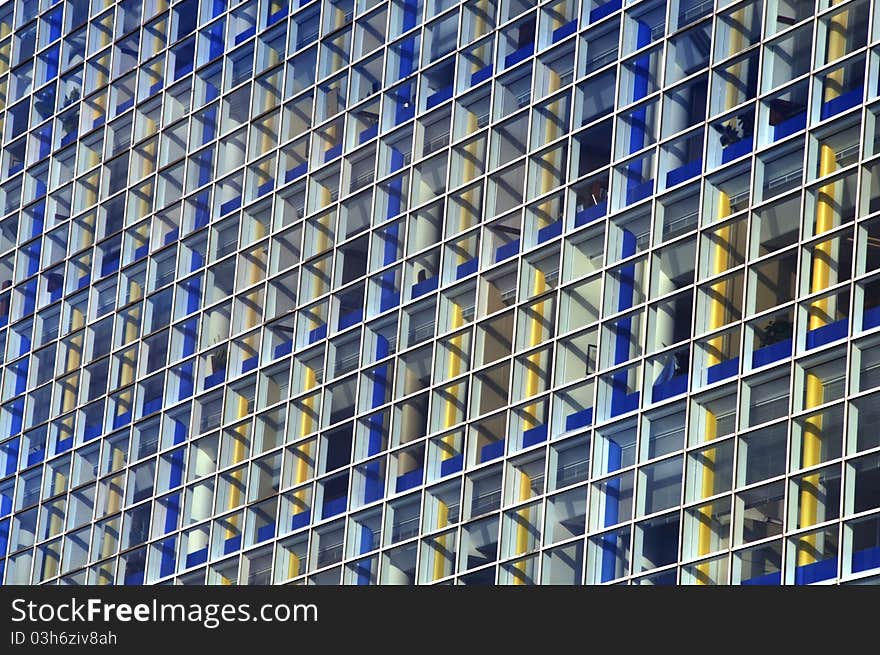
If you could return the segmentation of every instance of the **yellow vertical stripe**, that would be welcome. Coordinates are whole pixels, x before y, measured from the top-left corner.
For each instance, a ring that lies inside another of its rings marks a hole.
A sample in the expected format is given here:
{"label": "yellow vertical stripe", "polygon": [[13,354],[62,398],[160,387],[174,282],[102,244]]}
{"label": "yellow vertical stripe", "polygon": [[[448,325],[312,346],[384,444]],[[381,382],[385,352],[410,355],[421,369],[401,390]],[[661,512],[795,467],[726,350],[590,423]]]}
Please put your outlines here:
{"label": "yellow vertical stripe", "polygon": [[[806,475],[801,482],[798,519],[799,527],[814,525],[818,520],[820,507],[819,496],[819,473]],[[805,419],[802,438],[802,468],[813,466],[821,462],[822,428],[822,415],[817,415]],[[831,276],[832,242],[828,240],[816,245],[813,253],[810,292],[815,293],[823,290],[829,286]],[[819,188],[817,195],[815,233],[822,234],[832,229],[838,221],[834,184],[830,183]],[[832,61],[845,55],[846,42],[847,12],[841,12],[830,19],[827,40],[826,61]],[[805,409],[821,405],[824,399],[824,389],[822,381],[815,373],[808,372],[805,377]],[[817,535],[813,534],[799,538],[797,546],[797,566],[803,566],[817,561]],[[813,330],[826,325],[830,303],[827,297],[812,302],[808,310],[808,330]],[[840,95],[843,83],[843,69],[839,68],[827,75],[823,101],[826,102]],[[819,177],[833,173],[837,166],[835,150],[822,143],[819,154]]]}

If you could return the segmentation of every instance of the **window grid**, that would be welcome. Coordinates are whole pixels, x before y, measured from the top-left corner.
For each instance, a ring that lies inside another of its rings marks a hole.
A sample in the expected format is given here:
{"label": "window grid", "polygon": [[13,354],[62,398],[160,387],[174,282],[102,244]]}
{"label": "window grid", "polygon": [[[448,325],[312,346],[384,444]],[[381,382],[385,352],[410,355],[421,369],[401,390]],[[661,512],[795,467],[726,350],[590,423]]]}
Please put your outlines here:
{"label": "window grid", "polygon": [[[21,0],[0,5],[0,97],[5,98],[0,173],[0,464],[0,567],[6,583],[479,583],[798,584],[860,579],[876,568],[879,446],[867,432],[874,401],[871,353],[877,324],[875,128],[878,92],[874,2],[850,0],[810,12],[783,2],[693,3],[548,3],[286,2],[35,3]],[[807,42],[809,67],[788,71],[782,58],[799,59]],[[712,408],[721,399],[729,406],[723,422]]]}

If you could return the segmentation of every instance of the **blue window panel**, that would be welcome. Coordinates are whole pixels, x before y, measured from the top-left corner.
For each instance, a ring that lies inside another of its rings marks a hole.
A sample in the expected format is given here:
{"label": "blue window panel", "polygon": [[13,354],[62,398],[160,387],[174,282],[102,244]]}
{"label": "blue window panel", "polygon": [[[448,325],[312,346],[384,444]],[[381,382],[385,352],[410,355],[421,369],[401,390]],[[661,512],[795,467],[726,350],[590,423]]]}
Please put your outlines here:
{"label": "blue window panel", "polygon": [[363,312],[360,308],[340,316],[338,322],[338,330],[342,330],[358,323],[362,321],[363,317]]}
{"label": "blue window panel", "polygon": [[138,564],[132,565],[130,561],[127,565],[124,581],[124,585],[131,586],[138,586],[143,585],[145,572],[145,556],[138,557]]}
{"label": "blue window panel", "polygon": [[186,559],[186,568],[188,568],[202,564],[207,561],[208,553],[207,546],[201,549],[187,554]]}
{"label": "blue window panel", "polygon": [[241,373],[245,373],[256,368],[257,367],[259,358],[257,354],[251,357],[246,359],[242,362]]}
{"label": "blue window panel", "polygon": [[10,403],[4,408],[9,415],[9,432],[10,436],[21,432],[22,419],[24,419],[24,398],[19,398]]}
{"label": "blue window panel", "polygon": [[275,527],[276,527],[274,523],[270,523],[262,526],[257,530],[256,539],[257,543],[265,541],[271,539],[275,536]]}
{"label": "blue window panel", "polygon": [[208,27],[202,34],[203,38],[207,38],[209,46],[208,51],[208,59],[212,60],[223,55],[225,47],[224,36],[225,20],[221,19]]}
{"label": "blue window panel", "polygon": [[25,392],[27,387],[28,366],[29,362],[28,358],[26,358],[17,362],[9,368],[9,372],[14,376],[15,381],[13,394],[17,395]]}
{"label": "blue window panel", "polygon": [[462,470],[463,466],[463,456],[459,454],[441,461],[440,472],[441,477],[453,474]]}
{"label": "blue window panel", "polygon": [[739,357],[735,357],[711,366],[706,369],[707,373],[707,383],[710,384],[733,376],[737,374],[739,365]]}
{"label": "blue window panel", "polygon": [[59,5],[59,6],[51,10],[43,16],[48,26],[48,35],[49,41],[53,41],[61,37],[62,33],[62,13],[63,5]]}
{"label": "blue window panel", "polygon": [[[601,582],[607,582],[616,578],[616,563],[618,559],[625,556],[618,553],[617,541],[618,537],[618,530],[609,534],[602,536],[601,543],[601,550],[602,554],[600,574],[601,578]],[[609,483],[609,487],[613,484],[620,481],[614,480]],[[611,501],[609,498],[606,502],[606,509]]]}
{"label": "blue window panel", "polygon": [[413,118],[415,111],[415,106],[411,99],[398,99],[398,102],[395,114],[395,125],[399,125]]}
{"label": "blue window panel", "polygon": [[731,144],[726,147],[722,148],[722,163],[726,163],[752,152],[753,146],[753,135],[749,135]]}
{"label": "blue window panel", "polygon": [[806,348],[810,349],[818,347],[839,339],[845,338],[848,333],[848,319],[844,318],[815,329],[807,331],[806,340]]}
{"label": "blue window panel", "polygon": [[470,85],[473,86],[478,84],[486,80],[491,78],[493,71],[493,65],[489,64],[473,73],[470,79]]}
{"label": "blue window panel", "polygon": [[[2,470],[0,470],[0,477],[4,477],[12,474],[16,472],[19,453],[20,440],[15,438],[0,445],[0,452],[5,463]],[[4,552],[1,548],[0,552]]]}
{"label": "blue window panel", "polygon": [[702,169],[702,158],[689,162],[682,166],[672,170],[667,173],[666,182],[666,186],[669,187],[676,185],[699,175]]}
{"label": "blue window panel", "polygon": [[198,334],[198,320],[196,316],[186,320],[180,324],[180,329],[183,333],[182,356],[185,357],[193,355],[196,349]]}
{"label": "blue window panel", "polygon": [[200,305],[202,280],[201,275],[182,282],[181,286],[186,298],[186,313],[189,314],[198,311]]}
{"label": "blue window panel", "polygon": [[175,572],[176,566],[176,559],[175,555],[176,547],[176,537],[170,537],[159,542],[158,546],[160,553],[160,567],[159,576],[163,577],[171,575]]}
{"label": "blue window panel", "polygon": [[880,324],[880,306],[865,309],[863,315],[863,322],[862,329],[867,330]]}
{"label": "blue window panel", "polygon": [[[388,381],[389,365],[377,367],[373,373],[373,386],[371,402],[371,407],[376,408],[381,406],[387,401],[388,389],[389,388]],[[377,416],[372,418],[378,419],[379,426],[381,427],[381,419]],[[381,335],[379,339],[387,342]]]}
{"label": "blue window panel", "polygon": [[760,348],[754,351],[752,357],[752,368],[756,368],[781,359],[790,357],[792,352],[792,339],[790,338],[778,342],[774,344]]}
{"label": "blue window panel", "polygon": [[393,218],[401,213],[403,194],[403,176],[397,176],[387,182],[386,187],[388,198],[388,203],[387,218]]}
{"label": "blue window panel", "polygon": [[14,487],[10,484],[7,488],[0,489],[0,516],[6,516],[12,513],[12,491]]}
{"label": "blue window panel", "polygon": [[415,27],[416,26],[420,9],[419,4],[416,0],[404,0],[403,5],[402,31],[406,31]]}
{"label": "blue window panel", "polygon": [[322,520],[345,512],[346,508],[346,497],[344,496],[337,497],[325,500],[322,509]]}
{"label": "blue window panel", "polygon": [[548,433],[547,426],[545,425],[540,425],[524,431],[522,437],[522,447],[525,448],[546,441]]}
{"label": "blue window panel", "polygon": [[566,417],[565,429],[568,431],[577,429],[591,425],[593,420],[593,408],[587,408],[571,414]]}
{"label": "blue window panel", "polygon": [[286,17],[288,13],[287,3],[283,4],[282,8],[270,14],[267,18],[266,25],[270,26]]}
{"label": "blue window panel", "polygon": [[40,55],[40,59],[45,65],[45,73],[42,79],[38,82],[42,84],[47,82],[58,76],[59,68],[59,59],[60,47],[58,43],[48,49]]}
{"label": "blue window panel", "polygon": [[505,69],[509,68],[522,61],[534,53],[535,43],[529,43],[512,52],[505,57],[504,64]]}
{"label": "blue window panel", "polygon": [[588,23],[593,23],[598,21],[613,13],[621,8],[621,0],[612,0],[590,11],[588,19]]}
{"label": "blue window panel", "polygon": [[[394,148],[389,148],[390,150],[389,173],[393,173],[403,168],[405,164],[405,157],[402,152]],[[399,211],[394,214],[389,214],[389,218],[399,212]],[[397,231],[395,228],[395,236]]]}
{"label": "blue window panel", "polygon": [[50,301],[53,302],[60,299],[63,295],[64,287],[64,276],[60,273],[45,273],[44,276],[46,280],[46,288],[50,295]]}
{"label": "blue window panel", "polygon": [[117,104],[114,112],[113,116],[116,116],[122,113],[128,109],[134,106],[134,98],[129,98],[121,103]]}
{"label": "blue window panel", "polygon": [[205,377],[204,384],[204,388],[207,389],[217,385],[223,382],[225,378],[225,370],[220,370]]}
{"label": "blue window panel", "polygon": [[195,213],[194,230],[207,225],[210,221],[210,211],[209,196],[210,190],[206,189],[199,193],[195,198]]}
{"label": "blue window panel", "polygon": [[363,503],[370,503],[383,498],[383,482],[380,470],[380,466],[379,462],[369,462],[364,467],[364,480]]}
{"label": "blue window panel", "polygon": [[195,50],[195,39],[191,38],[173,48],[172,53],[174,63],[173,80],[177,80],[186,75],[192,72]]}
{"label": "blue window panel", "polygon": [[223,203],[220,208],[220,215],[222,216],[231,212],[238,209],[241,205],[241,195],[238,195],[233,198]]}
{"label": "blue window panel", "polygon": [[[160,396],[144,401],[142,411],[143,416],[159,411],[162,407],[162,399],[161,394]],[[125,421],[124,423],[130,422],[130,413],[129,415],[129,420]],[[114,427],[120,427],[115,425],[114,425]]]}
{"label": "blue window panel", "polygon": [[54,455],[58,455],[71,449],[73,444],[73,436],[70,436],[59,440],[56,442],[55,451]]}
{"label": "blue window panel", "polygon": [[592,222],[608,213],[608,200],[604,200],[601,202],[585,209],[581,209],[578,213],[574,215],[574,224],[576,228]]}
{"label": "blue window panel", "polygon": [[453,88],[451,84],[449,86],[442,88],[429,96],[426,101],[426,108],[430,109],[451,98],[453,94]]}
{"label": "blue window panel", "polygon": [[114,273],[119,269],[120,259],[120,253],[119,249],[115,249],[103,257],[100,275],[102,277]]}
{"label": "blue window panel", "polygon": [[186,449],[185,448],[181,448],[171,453],[170,462],[169,487],[173,488],[182,484],[183,479],[184,457]]}
{"label": "blue window panel", "polygon": [[20,335],[20,342],[19,355],[24,355],[30,352],[32,342],[30,336],[30,331]]}
{"label": "blue window panel", "polygon": [[379,547],[380,544],[376,541],[372,530],[365,526],[360,528],[360,536],[357,554],[364,554]]}
{"label": "blue window panel", "polygon": [[63,147],[77,140],[78,134],[76,127],[74,127],[71,131],[66,134],[62,136],[60,143],[60,147]]}
{"label": "blue window panel", "polygon": [[378,135],[378,123],[375,123],[360,132],[359,137],[359,144],[362,144]]}
{"label": "blue window panel", "polygon": [[52,127],[51,122],[41,127],[37,132],[37,137],[39,145],[38,152],[38,157],[41,159],[49,156],[52,148]]}
{"label": "blue window panel", "polygon": [[554,30],[551,35],[551,42],[555,43],[575,33],[577,31],[578,21],[575,19]]}
{"label": "blue window panel", "polygon": [[388,340],[380,334],[376,338],[376,360],[382,359],[386,357],[390,354],[390,344]]}
{"label": "blue window panel", "polygon": [[256,26],[252,25],[245,29],[235,36],[234,44],[237,45],[242,42],[254,35],[256,32]]}
{"label": "blue window panel", "polygon": [[480,464],[502,456],[504,454],[505,442],[504,438],[499,440],[485,445],[480,449]]}
{"label": "blue window panel", "polygon": [[39,264],[41,249],[41,241],[39,239],[25,247],[24,253],[27,258],[27,275],[34,275],[39,269]]}
{"label": "blue window panel", "polygon": [[45,208],[46,204],[44,200],[32,206],[29,210],[32,224],[31,236],[35,237],[39,235],[43,232],[45,220]]}
{"label": "blue window panel", "polygon": [[806,585],[837,577],[837,563],[836,558],[830,558],[808,564],[797,566],[795,570],[795,585]]}
{"label": "blue window panel", "polygon": [[880,567],[880,547],[874,547],[853,552],[851,560],[851,568],[853,573],[859,572]]}
{"label": "blue window panel", "polygon": [[167,497],[165,501],[166,509],[164,532],[166,534],[175,530],[176,528],[180,513],[180,502],[181,494],[178,492]]}
{"label": "blue window panel", "polygon": [[860,104],[863,100],[863,89],[860,85],[859,87],[845,92],[832,99],[822,103],[820,110],[820,119],[823,120],[830,117],[847,110]]}
{"label": "blue window panel", "polygon": [[275,347],[274,352],[274,359],[279,358],[291,353],[293,344],[292,340],[286,340]]}
{"label": "blue window panel", "polygon": [[339,143],[330,148],[325,151],[324,156],[324,163],[328,162],[337,157],[341,156],[342,152],[342,145],[343,144]]}
{"label": "blue window panel", "polygon": [[310,521],[310,512],[305,511],[294,514],[291,518],[291,530],[295,530],[309,525]]}
{"label": "blue window panel", "polygon": [[423,468],[418,468],[414,470],[397,477],[396,482],[395,491],[398,493],[408,490],[421,484],[423,476]]}
{"label": "blue window panel", "polygon": [[198,14],[198,0],[184,0],[176,4],[175,9],[178,18],[177,25],[177,38],[183,38],[195,31]]}
{"label": "blue window panel", "polygon": [[414,299],[437,289],[439,281],[439,277],[435,276],[417,283],[412,286],[411,299]]}
{"label": "blue window panel", "polygon": [[776,141],[782,139],[806,128],[806,124],[807,112],[803,111],[782,121],[773,127],[773,140]]}
{"label": "blue window panel", "polygon": [[327,335],[327,325],[323,324],[311,330],[308,334],[308,343],[311,344],[326,337]]}
{"label": "blue window panel", "polygon": [[628,186],[626,196],[626,201],[627,205],[633,204],[652,195],[653,191],[653,179],[638,183],[634,183],[635,178],[631,176],[628,176]]}
{"label": "blue window panel", "polygon": [[225,12],[227,4],[226,0],[213,0],[213,2],[209,2],[204,4],[209,4],[211,13],[209,17],[214,18]]}
{"label": "blue window panel", "polygon": [[[174,419],[173,421],[174,425],[173,440],[174,445],[181,443],[188,437],[187,424],[185,421]],[[181,454],[181,460],[182,458],[182,452]]]}
{"label": "blue window panel", "polygon": [[537,243],[542,243],[558,236],[562,233],[562,220],[558,220],[538,230],[537,237]]}
{"label": "blue window panel", "polygon": [[639,392],[635,392],[628,394],[623,393],[615,386],[612,395],[610,413],[612,417],[620,415],[637,409],[639,405]]}
{"label": "blue window panel", "polygon": [[9,529],[10,522],[9,519],[4,519],[6,520],[0,521],[0,553],[5,554],[8,545]]}
{"label": "blue window panel", "polygon": [[460,279],[474,273],[476,273],[479,267],[479,263],[478,258],[474,258],[458,265],[456,271],[456,279]]}
{"label": "blue window panel", "polygon": [[306,174],[308,170],[308,162],[303,162],[292,169],[288,170],[285,175],[285,182],[289,182],[293,180]]}
{"label": "blue window panel", "polygon": [[179,228],[174,228],[164,235],[164,245],[168,245],[178,240],[179,236]]}
{"label": "blue window panel", "polygon": [[[132,413],[130,410],[118,415],[114,416],[112,425],[112,429],[116,429],[128,424],[132,422]],[[147,414],[147,405],[145,402],[144,409],[144,415]],[[161,399],[159,399],[159,405],[161,409]]]}
{"label": "blue window panel", "polygon": [[687,389],[688,375],[684,374],[672,377],[668,380],[653,385],[652,390],[652,401],[657,402],[673,396],[685,393]]}
{"label": "blue window panel", "polygon": [[100,421],[96,422],[86,423],[84,427],[84,440],[87,441],[99,437],[103,432],[101,423]]}
{"label": "blue window panel", "polygon": [[[213,155],[213,147],[208,149],[197,154],[193,160],[193,164],[197,167],[198,173],[198,186],[202,186],[209,183],[212,179],[213,175],[212,159]],[[214,131],[210,126],[206,126],[203,131]]]}
{"label": "blue window panel", "polygon": [[270,180],[258,186],[257,191],[257,197],[262,196],[270,192],[274,189],[274,180]]}
{"label": "blue window panel", "polygon": [[515,255],[519,252],[520,241],[517,239],[496,248],[495,257],[495,263],[499,262]]}
{"label": "blue window panel", "polygon": [[781,572],[775,572],[766,574],[742,581],[741,585],[758,586],[777,586],[781,584]]}
{"label": "blue window panel", "polygon": [[34,465],[41,462],[45,459],[45,442],[41,446],[33,447],[29,450],[26,462],[27,467]]}
{"label": "blue window panel", "polygon": [[[202,125],[202,143],[206,144],[214,139],[217,135],[218,113],[218,105],[214,105],[204,111],[204,119]],[[213,146],[210,153],[213,154]],[[213,98],[209,98],[210,102]],[[219,96],[219,90],[217,94]]]}

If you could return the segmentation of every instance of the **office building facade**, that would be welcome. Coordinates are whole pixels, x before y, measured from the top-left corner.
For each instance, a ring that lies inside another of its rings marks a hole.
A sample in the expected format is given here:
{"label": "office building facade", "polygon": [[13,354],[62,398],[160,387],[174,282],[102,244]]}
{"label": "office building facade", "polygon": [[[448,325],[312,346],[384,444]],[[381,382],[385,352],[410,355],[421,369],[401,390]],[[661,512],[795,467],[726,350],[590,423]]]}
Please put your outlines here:
{"label": "office building facade", "polygon": [[814,0],[338,0],[15,0],[0,4],[0,542],[0,578],[6,584],[786,584],[877,583],[880,562],[880,1]]}

